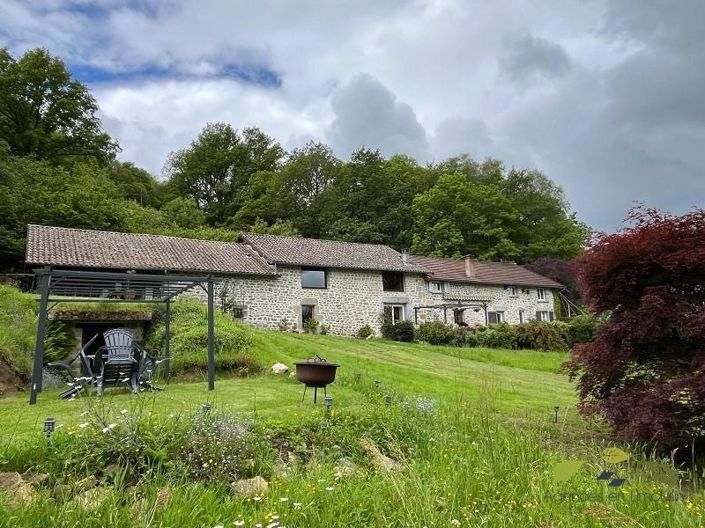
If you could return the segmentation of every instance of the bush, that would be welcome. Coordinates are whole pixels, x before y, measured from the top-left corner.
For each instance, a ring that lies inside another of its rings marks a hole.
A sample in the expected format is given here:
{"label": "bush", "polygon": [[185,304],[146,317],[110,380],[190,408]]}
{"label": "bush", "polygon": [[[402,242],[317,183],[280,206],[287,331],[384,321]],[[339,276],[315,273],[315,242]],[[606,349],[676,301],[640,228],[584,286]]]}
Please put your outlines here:
{"label": "bush", "polygon": [[539,321],[531,321],[527,323],[516,325],[517,343],[518,348],[537,350],[565,350],[567,346],[556,325],[551,323]]}
{"label": "bush", "polygon": [[558,327],[567,346],[572,349],[576,344],[589,342],[593,340],[599,327],[600,327],[603,321],[591,315],[579,315],[567,321],[559,323]]}
{"label": "bush", "polygon": [[311,319],[307,319],[303,324],[303,328],[306,334],[307,333],[315,334],[319,325],[319,322],[312,318]]}
{"label": "bush", "polygon": [[446,324],[440,321],[422,322],[416,329],[416,339],[433,345],[444,345],[453,344],[457,341],[458,335],[454,327]]}
{"label": "bush", "polygon": [[395,324],[392,324],[388,322],[383,323],[381,331],[384,338],[402,342],[414,342],[415,333],[414,324],[410,321],[401,321]]}
{"label": "bush", "polygon": [[480,329],[475,331],[479,346],[491,348],[517,349],[517,333],[515,327],[503,323]]}
{"label": "bush", "polygon": [[370,325],[368,324],[367,324],[363,326],[357,331],[356,337],[360,339],[366,339],[371,336],[374,335],[374,331]]}
{"label": "bush", "polygon": [[[193,373],[207,369],[207,344],[208,340],[207,317],[207,307],[199,301],[190,299],[183,299],[173,303],[171,322],[171,374]],[[252,341],[249,329],[225,315],[216,311],[215,318],[215,341],[216,369],[233,372],[239,375],[246,375],[259,372],[262,368],[249,353]],[[147,337],[146,348],[154,354],[161,354],[164,349],[165,328],[161,319]]]}

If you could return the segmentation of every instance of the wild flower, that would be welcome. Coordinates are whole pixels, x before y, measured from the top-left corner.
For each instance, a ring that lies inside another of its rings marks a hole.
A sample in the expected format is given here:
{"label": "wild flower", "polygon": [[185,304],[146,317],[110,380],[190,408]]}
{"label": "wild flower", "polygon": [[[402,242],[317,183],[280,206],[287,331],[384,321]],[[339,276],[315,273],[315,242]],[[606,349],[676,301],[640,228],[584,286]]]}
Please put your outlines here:
{"label": "wild flower", "polygon": [[85,423],[83,423],[79,424],[79,429],[80,427],[82,429],[87,427],[91,424],[83,422]]}
{"label": "wild flower", "polygon": [[233,525],[234,524],[236,526],[243,526],[245,525],[245,521],[241,519],[234,521]]}
{"label": "wild flower", "polygon": [[302,503],[298,502],[294,502],[293,505],[294,509],[300,509],[302,505]]}
{"label": "wild flower", "polygon": [[333,491],[335,488],[332,486],[329,486],[325,488],[327,491]]}
{"label": "wild flower", "polygon": [[287,502],[289,499],[286,497],[280,497],[279,500],[281,502]]}
{"label": "wild flower", "polygon": [[259,502],[263,499],[262,498],[261,496],[254,496],[252,501]]}
{"label": "wild flower", "polygon": [[457,519],[452,519],[450,522],[451,525],[454,526],[458,526],[462,523]]}

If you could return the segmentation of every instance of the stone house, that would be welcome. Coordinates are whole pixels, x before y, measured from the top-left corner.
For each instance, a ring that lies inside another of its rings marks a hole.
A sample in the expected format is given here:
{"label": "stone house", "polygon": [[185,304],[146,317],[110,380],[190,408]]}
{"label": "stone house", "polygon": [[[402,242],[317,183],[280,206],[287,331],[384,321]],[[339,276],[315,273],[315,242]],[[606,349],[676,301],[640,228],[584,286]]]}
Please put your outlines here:
{"label": "stone house", "polygon": [[[470,258],[458,260],[402,254],[387,246],[247,233],[241,233],[235,243],[207,241],[152,235],[132,234],[29,225],[26,264],[78,269],[127,270],[154,273],[204,273],[218,278],[217,292],[222,308],[250,325],[272,329],[287,328],[301,331],[311,318],[333,334],[354,335],[362,326],[369,325],[378,332],[384,318],[393,321],[410,320],[416,323],[437,319],[461,325],[484,325],[500,322],[519,323],[534,319],[553,320],[556,295],[562,285],[513,263],[476,261]],[[192,290],[185,295],[202,298],[202,291]]]}

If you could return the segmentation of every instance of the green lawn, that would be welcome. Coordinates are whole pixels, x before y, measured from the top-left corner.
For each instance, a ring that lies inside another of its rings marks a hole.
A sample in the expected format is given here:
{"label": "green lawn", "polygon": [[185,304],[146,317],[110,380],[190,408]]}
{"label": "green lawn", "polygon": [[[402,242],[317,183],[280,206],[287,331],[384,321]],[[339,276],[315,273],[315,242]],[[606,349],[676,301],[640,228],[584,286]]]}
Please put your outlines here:
{"label": "green lawn", "polygon": [[[340,337],[304,335],[262,331],[254,331],[254,355],[268,367],[278,360],[292,367],[294,362],[317,354],[341,365],[337,383],[329,388],[337,407],[349,407],[365,400],[362,394],[378,381],[382,381],[384,392],[428,396],[450,404],[461,401],[494,409],[502,413],[520,416],[528,414],[543,420],[552,420],[555,406],[560,406],[562,418],[575,419],[575,392],[568,379],[557,371],[568,354],[555,352],[519,351],[448,347],[399,343],[380,340],[364,341]],[[254,411],[263,415],[305,412],[308,407],[300,407],[302,385],[287,376],[268,375],[250,378],[216,379],[216,391],[208,392],[206,381],[172,382],[164,391],[146,399],[156,412],[167,414],[189,410],[207,401],[225,410],[240,411]],[[37,406],[27,406],[28,395],[24,393],[15,394],[0,401],[0,436],[20,436],[37,430],[48,415],[67,426],[80,424],[83,405],[80,399],[68,402],[57,399],[58,389],[42,391]],[[133,402],[134,398],[124,390],[107,390],[105,402],[119,411]]]}
{"label": "green lawn", "polygon": [[[343,366],[329,392],[334,398],[334,413],[329,417],[311,403],[311,393],[301,405],[302,386],[287,375],[266,374],[249,378],[216,378],[216,390],[209,393],[205,379],[172,382],[163,392],[133,395],[121,390],[108,391],[101,401],[90,395],[71,401],[57,400],[58,389],[43,391],[36,406],[28,406],[26,393],[0,399],[0,467],[28,473],[28,478],[44,473],[49,483],[36,485],[36,499],[17,505],[12,495],[0,493],[0,527],[84,526],[117,528],[190,526],[208,528],[234,526],[282,528],[487,526],[598,527],[701,527],[705,518],[705,495],[694,475],[683,473],[679,486],[660,480],[650,461],[670,469],[668,461],[652,461],[640,448],[622,444],[577,415],[575,389],[559,368],[568,354],[444,347],[260,331],[253,331],[255,357],[267,367],[277,361],[289,364],[318,354]],[[230,478],[210,482],[207,477],[220,460],[241,456],[235,479],[263,474],[270,482],[267,494],[248,499],[232,491]],[[233,433],[190,436],[195,420],[235,419],[250,423],[257,435],[247,441],[258,448],[242,456],[243,444],[233,444]],[[195,477],[187,450],[191,437],[208,444],[210,467],[196,463],[200,477]],[[398,468],[390,473],[380,469],[362,445],[372,438],[380,450],[398,460]],[[604,448],[617,445],[632,456],[627,464],[608,464],[602,456]],[[616,490],[594,477],[607,469],[627,479],[628,484]],[[41,436],[42,421],[51,415],[62,428],[48,445]],[[567,480],[558,480],[555,469],[578,460],[584,465]],[[106,494],[99,505],[88,511],[78,501],[95,490]],[[150,464],[145,468],[141,448],[125,463],[131,443],[148,446]],[[430,411],[418,410],[418,396],[437,401]],[[199,407],[206,401],[222,413],[203,414]],[[123,482],[131,463],[138,477]],[[167,449],[170,465],[161,466],[161,451]],[[394,405],[384,405],[384,395],[393,394]],[[554,406],[560,406],[560,421],[554,424]],[[341,471],[343,461],[352,466],[351,474]],[[109,466],[97,464],[109,455]],[[178,436],[181,424],[189,434]],[[242,411],[255,418],[243,420]]]}

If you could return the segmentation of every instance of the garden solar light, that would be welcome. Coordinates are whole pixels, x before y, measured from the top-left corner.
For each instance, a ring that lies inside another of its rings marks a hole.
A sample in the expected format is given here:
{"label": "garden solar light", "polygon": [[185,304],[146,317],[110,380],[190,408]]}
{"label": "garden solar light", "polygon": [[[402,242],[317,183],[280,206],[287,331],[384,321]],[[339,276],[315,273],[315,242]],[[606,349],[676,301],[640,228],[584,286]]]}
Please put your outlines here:
{"label": "garden solar light", "polygon": [[44,432],[47,439],[48,440],[50,440],[51,436],[55,429],[56,422],[54,418],[47,418],[44,422]]}
{"label": "garden solar light", "polygon": [[208,402],[202,404],[202,410],[203,414],[206,414],[210,411],[211,407],[210,403],[206,403]]}
{"label": "garden solar light", "polygon": [[330,414],[333,404],[333,398],[330,396],[325,396],[324,401],[325,412],[325,416],[328,417]]}
{"label": "garden solar light", "polygon": [[386,394],[384,397],[385,404],[387,405],[391,405],[392,401],[392,395],[390,394]]}
{"label": "garden solar light", "polygon": [[554,408],[555,416],[555,423],[557,423],[558,422],[559,406],[555,406]]}

